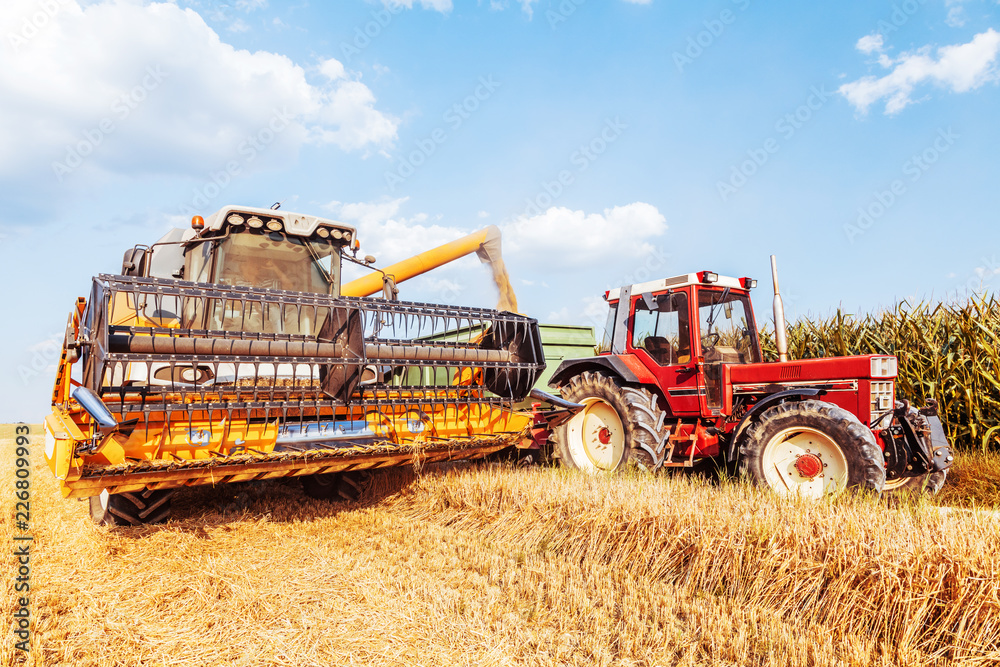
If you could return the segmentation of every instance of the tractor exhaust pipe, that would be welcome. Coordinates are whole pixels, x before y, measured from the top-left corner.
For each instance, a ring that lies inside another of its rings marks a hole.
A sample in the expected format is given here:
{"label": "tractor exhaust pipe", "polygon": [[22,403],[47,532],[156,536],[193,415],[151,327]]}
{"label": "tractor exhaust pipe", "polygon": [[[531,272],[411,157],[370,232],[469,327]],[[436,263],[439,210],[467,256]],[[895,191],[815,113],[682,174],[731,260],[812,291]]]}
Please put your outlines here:
{"label": "tractor exhaust pipe", "polygon": [[771,255],[770,258],[774,292],[773,311],[775,330],[775,338],[779,361],[784,362],[788,361],[788,354],[787,331],[782,299],[780,295],[775,255]]}

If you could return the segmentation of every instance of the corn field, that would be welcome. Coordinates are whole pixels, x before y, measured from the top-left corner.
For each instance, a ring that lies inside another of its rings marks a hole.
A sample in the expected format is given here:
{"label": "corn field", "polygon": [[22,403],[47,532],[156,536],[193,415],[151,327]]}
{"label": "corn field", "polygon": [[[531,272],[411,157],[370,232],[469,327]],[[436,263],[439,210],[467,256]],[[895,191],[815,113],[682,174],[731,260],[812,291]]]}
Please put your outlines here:
{"label": "corn field", "polygon": [[[840,310],[828,319],[803,318],[788,326],[789,354],[792,359],[802,359],[861,354],[892,354],[898,357],[897,397],[908,400],[919,407],[929,398],[938,399],[942,418],[952,443],[963,449],[1000,450],[1000,300],[995,296],[973,296],[966,302],[936,305],[900,303],[890,310],[857,316],[845,314]],[[777,356],[772,330],[765,329],[760,337],[766,360],[775,360]]]}

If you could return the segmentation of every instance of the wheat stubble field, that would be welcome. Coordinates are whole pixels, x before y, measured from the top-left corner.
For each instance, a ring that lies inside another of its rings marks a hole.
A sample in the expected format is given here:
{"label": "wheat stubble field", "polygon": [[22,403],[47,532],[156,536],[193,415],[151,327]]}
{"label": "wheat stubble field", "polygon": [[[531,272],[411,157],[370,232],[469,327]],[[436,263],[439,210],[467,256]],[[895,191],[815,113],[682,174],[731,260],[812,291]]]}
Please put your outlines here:
{"label": "wheat stubble field", "polygon": [[[1000,521],[992,512],[938,507],[986,502],[997,494],[995,458],[962,458],[952,494],[928,503],[901,506],[864,498],[812,503],[783,500],[739,482],[712,483],[691,478],[591,478],[543,468],[524,470],[485,466],[398,472],[377,478],[360,508],[309,500],[294,481],[191,490],[176,500],[174,520],[163,526],[116,530],[91,525],[84,503],[59,498],[35,437],[32,495],[32,649],[29,657],[14,651],[9,629],[0,648],[0,664],[57,665],[774,665],[988,665],[1000,662]],[[12,540],[12,440],[4,430],[0,530],[7,546]],[[5,575],[0,610],[10,620],[14,602],[12,577]],[[4,567],[14,567],[7,548]]]}

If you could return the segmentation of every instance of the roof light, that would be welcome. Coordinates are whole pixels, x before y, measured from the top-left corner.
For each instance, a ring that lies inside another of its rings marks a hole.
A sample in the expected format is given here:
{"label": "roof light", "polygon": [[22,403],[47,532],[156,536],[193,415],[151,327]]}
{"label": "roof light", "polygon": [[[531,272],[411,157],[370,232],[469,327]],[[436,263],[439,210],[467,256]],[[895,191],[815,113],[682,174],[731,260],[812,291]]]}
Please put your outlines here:
{"label": "roof light", "polygon": [[264,226],[263,220],[256,216],[253,216],[247,220],[247,223],[250,228],[258,229]]}
{"label": "roof light", "polygon": [[203,217],[198,215],[192,216],[191,224],[192,228],[197,231],[201,231],[205,226]]}
{"label": "roof light", "polygon": [[332,232],[332,237],[339,240],[343,237],[343,233],[342,231],[338,229],[334,229]]}
{"label": "roof light", "polygon": [[756,288],[757,284],[757,280],[747,277],[741,279],[742,286],[746,289],[751,289]]}
{"label": "roof light", "polygon": [[282,230],[282,224],[280,220],[274,219],[270,219],[272,220],[267,221],[266,225],[267,229],[277,232]]}
{"label": "roof light", "polygon": [[351,232],[349,231],[345,231],[344,230],[343,235],[344,240],[350,242],[352,237]]}
{"label": "roof light", "polygon": [[322,238],[328,238],[330,234],[329,230],[323,227],[319,227],[316,231],[317,235],[321,237]]}
{"label": "roof light", "polygon": [[708,271],[703,271],[701,278],[702,282],[709,283],[709,284],[718,282],[719,277],[716,273]]}
{"label": "roof light", "polygon": [[244,223],[244,219],[240,214],[233,213],[227,217],[227,222],[232,225],[241,225]]}

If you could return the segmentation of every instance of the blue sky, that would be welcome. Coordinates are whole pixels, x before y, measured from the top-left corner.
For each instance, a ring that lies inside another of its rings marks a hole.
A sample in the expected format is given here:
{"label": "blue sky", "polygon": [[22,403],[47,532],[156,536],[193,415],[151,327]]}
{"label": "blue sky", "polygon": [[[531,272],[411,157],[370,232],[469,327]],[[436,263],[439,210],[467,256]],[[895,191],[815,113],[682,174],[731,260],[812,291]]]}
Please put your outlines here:
{"label": "blue sky", "polygon": [[[702,3],[610,0],[309,2],[179,0],[173,3],[63,0],[9,0],[0,9],[0,244],[3,284],[0,421],[37,420],[47,411],[57,350],[68,311],[96,273],[118,271],[123,251],[230,203],[283,207],[357,224],[364,250],[385,264],[492,223],[504,231],[504,249],[522,311],[545,321],[593,324],[603,290],[620,284],[702,269],[762,279],[756,294],[759,321],[769,315],[768,255],[777,254],[789,315],[868,311],[904,299],[949,299],[1000,283],[998,203],[1000,5],[995,0],[809,3],[724,0]],[[490,305],[495,299],[487,271],[472,258],[403,285],[402,298]]]}

